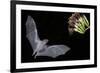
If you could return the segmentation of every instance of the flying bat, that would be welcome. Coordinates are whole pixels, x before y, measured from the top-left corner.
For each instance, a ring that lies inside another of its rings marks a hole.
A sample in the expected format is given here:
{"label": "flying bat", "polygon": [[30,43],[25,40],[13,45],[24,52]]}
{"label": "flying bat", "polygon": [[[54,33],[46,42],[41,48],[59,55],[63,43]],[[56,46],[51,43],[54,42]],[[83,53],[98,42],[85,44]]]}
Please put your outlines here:
{"label": "flying bat", "polygon": [[53,45],[48,45],[46,44],[50,41],[47,39],[43,39],[42,41],[39,37],[38,32],[36,26],[36,24],[34,20],[31,16],[28,16],[27,19],[25,26],[26,24],[26,36],[30,43],[33,50],[33,54],[31,54],[35,56],[35,58],[38,56],[46,56],[50,57],[55,58],[58,56],[63,55],[71,49],[67,46],[62,44],[58,45],[57,44]]}

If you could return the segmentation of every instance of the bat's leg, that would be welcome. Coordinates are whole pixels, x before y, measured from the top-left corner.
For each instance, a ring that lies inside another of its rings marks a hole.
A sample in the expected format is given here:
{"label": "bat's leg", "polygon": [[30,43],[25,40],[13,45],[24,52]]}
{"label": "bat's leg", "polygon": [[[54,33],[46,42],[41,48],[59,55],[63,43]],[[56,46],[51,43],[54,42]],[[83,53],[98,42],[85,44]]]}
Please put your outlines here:
{"label": "bat's leg", "polygon": [[36,58],[37,54],[36,56],[37,52],[34,53],[33,51],[32,57],[33,55],[36,60]]}
{"label": "bat's leg", "polygon": [[36,59],[36,57],[37,57],[39,52],[36,52],[34,55],[34,59]]}
{"label": "bat's leg", "polygon": [[36,55],[36,52],[33,52],[32,56]]}
{"label": "bat's leg", "polygon": [[37,55],[35,55],[34,57],[36,60]]}
{"label": "bat's leg", "polygon": [[45,40],[41,41],[37,44],[37,48],[34,50],[33,55],[36,53],[37,53],[44,48],[45,44],[46,45],[48,41],[48,39],[43,39]]}

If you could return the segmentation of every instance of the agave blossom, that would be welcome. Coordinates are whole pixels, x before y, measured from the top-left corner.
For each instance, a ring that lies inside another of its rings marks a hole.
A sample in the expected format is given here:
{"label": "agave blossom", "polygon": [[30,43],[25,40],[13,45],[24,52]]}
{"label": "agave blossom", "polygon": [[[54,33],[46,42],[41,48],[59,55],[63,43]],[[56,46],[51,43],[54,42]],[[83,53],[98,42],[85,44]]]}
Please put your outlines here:
{"label": "agave blossom", "polygon": [[69,22],[68,29],[70,34],[74,33],[72,32],[77,32],[81,34],[84,34],[86,30],[90,28],[89,22],[87,18],[84,14],[82,15],[81,15],[78,13],[74,13],[74,15],[73,13],[71,17],[69,17],[69,19],[68,24]]}

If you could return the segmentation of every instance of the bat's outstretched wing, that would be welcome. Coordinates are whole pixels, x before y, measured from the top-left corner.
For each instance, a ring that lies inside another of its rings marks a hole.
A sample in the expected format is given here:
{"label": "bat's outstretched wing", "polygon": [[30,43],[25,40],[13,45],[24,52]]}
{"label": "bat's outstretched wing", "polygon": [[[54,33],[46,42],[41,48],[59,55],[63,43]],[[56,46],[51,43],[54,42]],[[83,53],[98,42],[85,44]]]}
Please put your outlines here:
{"label": "bat's outstretched wing", "polygon": [[36,56],[37,55],[38,56],[46,56],[50,57],[55,58],[58,56],[63,55],[70,50],[70,48],[64,45],[54,45],[52,46],[47,47],[45,45],[44,47],[41,51],[37,52]]}
{"label": "bat's outstretched wing", "polygon": [[28,16],[26,23],[26,36],[28,39],[31,45],[34,52],[33,51],[34,55],[37,49],[38,51],[37,47],[38,48],[42,41],[40,39],[37,32],[36,24],[34,20],[31,16]]}
{"label": "bat's outstretched wing", "polygon": [[33,51],[33,56],[36,52],[35,58],[37,56],[48,56],[54,58],[60,55],[61,55],[65,54],[69,49],[70,51],[70,48],[64,45],[54,45],[47,47],[46,43],[49,41],[46,39],[45,38],[42,42],[40,39],[37,32],[36,24],[34,20],[31,16],[28,16],[26,23],[26,35],[32,47]]}

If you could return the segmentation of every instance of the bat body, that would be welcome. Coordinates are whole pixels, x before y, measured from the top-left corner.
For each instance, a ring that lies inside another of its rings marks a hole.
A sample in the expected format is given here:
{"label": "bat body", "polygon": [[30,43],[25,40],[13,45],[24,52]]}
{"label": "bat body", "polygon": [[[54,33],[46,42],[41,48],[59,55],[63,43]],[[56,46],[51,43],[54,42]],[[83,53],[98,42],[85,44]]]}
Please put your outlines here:
{"label": "bat body", "polygon": [[70,50],[70,48],[66,46],[61,44],[62,45],[50,45],[52,46],[47,45],[48,41],[48,39],[40,40],[39,35],[38,37],[38,32],[36,27],[36,23],[35,22],[31,16],[28,16],[26,23],[26,36],[28,39],[32,47],[33,51],[33,56],[34,54],[36,59],[36,56],[48,56],[54,58],[58,57],[57,56],[65,54],[66,52]]}

